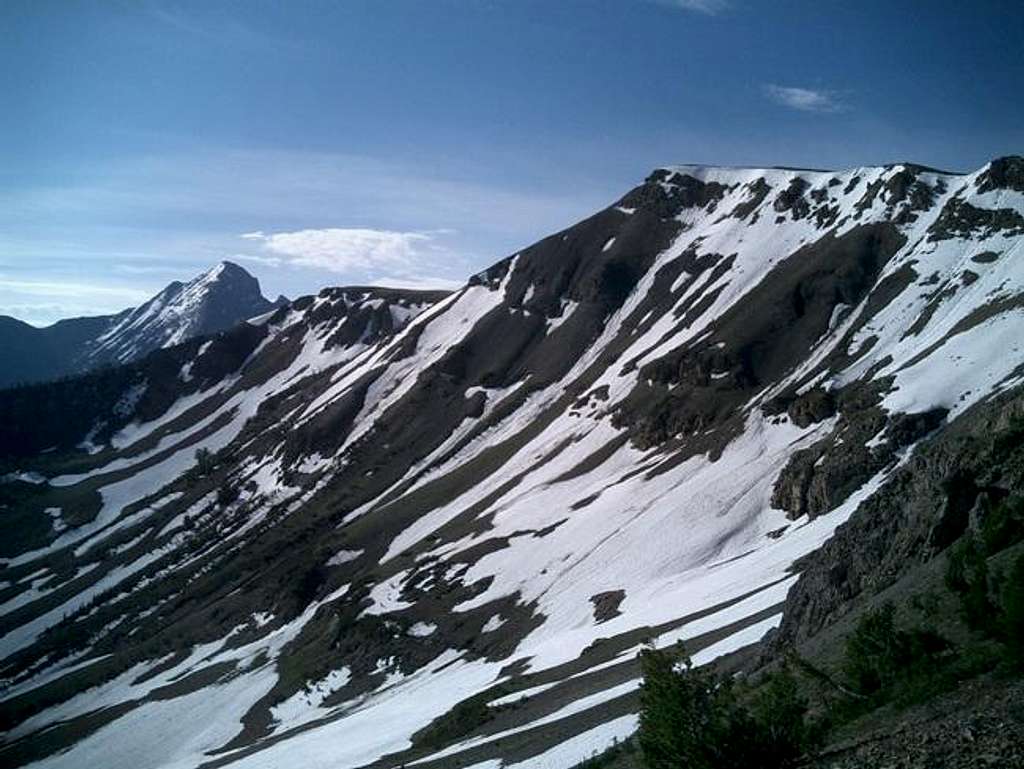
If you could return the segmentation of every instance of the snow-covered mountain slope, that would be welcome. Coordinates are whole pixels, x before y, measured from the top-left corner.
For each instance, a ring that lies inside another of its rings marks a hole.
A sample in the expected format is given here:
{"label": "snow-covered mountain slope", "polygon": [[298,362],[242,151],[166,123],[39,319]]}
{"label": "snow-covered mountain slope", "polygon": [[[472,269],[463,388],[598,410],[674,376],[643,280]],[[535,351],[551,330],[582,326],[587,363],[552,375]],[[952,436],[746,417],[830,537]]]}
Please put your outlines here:
{"label": "snow-covered mountain slope", "polygon": [[223,262],[186,283],[174,281],[146,303],[114,315],[67,319],[45,328],[35,328],[10,318],[0,318],[0,349],[4,354],[5,369],[0,374],[0,386],[50,379],[91,370],[103,365],[122,364],[138,359],[153,350],[174,345],[194,337],[220,332],[244,320],[266,312],[286,302],[282,297],[273,303],[262,296],[258,280],[233,262]]}
{"label": "snow-covered mountain slope", "polygon": [[[62,414],[84,388],[106,393],[77,424],[33,414],[34,428],[7,442],[6,505],[23,534],[5,547],[0,632],[5,688],[0,698],[5,763],[46,766],[423,767],[567,767],[635,728],[638,645],[684,638],[698,663],[745,648],[780,623],[796,559],[816,549],[902,466],[925,436],[1024,382],[1024,159],[1007,157],[963,176],[907,165],[833,171],[665,167],[605,210],[494,265],[449,297],[372,289],[327,289],[206,344],[164,350],[118,376],[47,391],[48,411]],[[0,419],[22,424],[30,405],[0,397]]]}

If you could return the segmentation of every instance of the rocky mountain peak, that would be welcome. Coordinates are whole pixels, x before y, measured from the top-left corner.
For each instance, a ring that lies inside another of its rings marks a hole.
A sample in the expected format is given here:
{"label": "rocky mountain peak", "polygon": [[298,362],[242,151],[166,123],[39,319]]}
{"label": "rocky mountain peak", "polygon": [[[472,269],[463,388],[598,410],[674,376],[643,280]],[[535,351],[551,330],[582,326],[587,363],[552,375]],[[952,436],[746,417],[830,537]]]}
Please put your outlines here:
{"label": "rocky mountain peak", "polygon": [[114,315],[65,319],[45,328],[35,328],[14,320],[0,325],[0,352],[4,353],[5,368],[0,374],[0,387],[24,382],[43,381],[74,373],[81,373],[103,365],[134,361],[155,349],[175,345],[193,337],[221,332],[238,323],[289,303],[283,295],[272,302],[263,297],[258,280],[239,265],[229,261],[223,261],[188,281],[173,280],[145,303]]}
{"label": "rocky mountain peak", "polygon": [[137,358],[154,349],[177,344],[191,337],[220,332],[245,319],[259,315],[273,309],[274,305],[262,295],[258,280],[237,264],[223,261],[187,282],[173,281],[151,300],[119,317],[89,348],[88,356],[93,365],[112,360],[126,362]]}
{"label": "rocky mountain peak", "polygon": [[980,193],[1001,189],[1024,192],[1024,156],[1012,155],[995,159],[986,166],[978,176],[976,183]]}
{"label": "rocky mountain peak", "polygon": [[214,285],[230,286],[238,290],[260,292],[259,280],[242,267],[235,263],[227,260],[223,260],[208,270],[193,279],[190,283],[195,283],[210,287]]}

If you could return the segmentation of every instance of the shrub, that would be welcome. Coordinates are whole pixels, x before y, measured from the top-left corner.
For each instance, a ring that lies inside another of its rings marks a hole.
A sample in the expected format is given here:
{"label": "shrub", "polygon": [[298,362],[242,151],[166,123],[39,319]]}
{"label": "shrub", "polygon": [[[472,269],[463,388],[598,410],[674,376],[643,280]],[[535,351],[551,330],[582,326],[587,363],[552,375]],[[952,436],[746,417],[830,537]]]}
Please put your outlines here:
{"label": "shrub", "polygon": [[889,686],[895,678],[896,671],[894,658],[898,655],[893,647],[895,628],[895,610],[892,604],[886,604],[878,610],[865,614],[861,619],[846,643],[846,653],[843,666],[845,674],[855,689],[863,694],[873,694]]}
{"label": "shrub", "polygon": [[946,583],[950,590],[959,596],[961,611],[968,627],[991,635],[995,629],[995,620],[998,614],[997,609],[990,597],[989,573],[985,552],[969,532],[952,550],[949,557],[945,578]]}
{"label": "shrub", "polygon": [[938,671],[938,657],[951,647],[946,640],[930,629],[901,630],[895,623],[895,607],[889,602],[879,608],[864,615],[847,641],[843,669],[853,687],[862,694],[883,701],[899,694],[896,690],[921,677],[928,677]]}
{"label": "shrub", "polygon": [[226,483],[218,487],[217,496],[217,503],[222,507],[228,506],[236,501],[240,495],[240,490],[236,485]]}
{"label": "shrub", "polygon": [[200,476],[205,476],[210,474],[214,468],[213,456],[209,449],[203,448],[198,448],[195,453],[196,469]]}
{"label": "shrub", "polygon": [[1006,645],[1011,664],[1018,667],[1024,660],[1024,591],[1024,556],[1019,557],[1010,570],[1009,580],[1005,580],[1002,572],[990,573],[987,558],[996,554],[1024,540],[1024,496],[1010,496],[993,507],[984,518],[978,539],[968,532],[950,552],[945,578],[947,586],[958,596],[964,620],[970,628],[1003,641]]}
{"label": "shrub", "polygon": [[755,738],[764,766],[784,766],[796,760],[813,741],[810,729],[806,720],[808,702],[800,693],[797,681],[787,667],[780,672],[770,675],[754,697],[752,715],[757,732]]}
{"label": "shrub", "polygon": [[724,740],[729,731],[728,715],[733,707],[731,687],[725,682],[721,682],[709,672],[695,667],[680,645],[681,668],[677,671],[674,656],[652,648],[641,652],[641,667],[644,679],[641,688],[638,740],[645,762],[650,769],[676,769],[680,766],[707,769],[719,766],[722,760],[720,753]]}
{"label": "shrub", "polygon": [[300,577],[291,583],[292,587],[291,591],[295,602],[295,613],[298,614],[312,603],[327,580],[327,570],[320,564],[316,564],[305,570]]}
{"label": "shrub", "polygon": [[753,766],[769,769],[787,766],[805,751],[809,731],[805,725],[806,703],[800,696],[795,680],[787,671],[770,677],[754,696],[751,710],[739,704],[731,678],[717,675],[706,668],[696,668],[680,645],[678,664],[674,656],[652,648],[641,653],[641,666],[644,676],[640,697],[640,722],[637,739],[646,766],[652,769],[745,769]]}
{"label": "shrub", "polygon": [[1018,556],[1011,570],[1009,579],[1004,587],[1003,596],[1003,610],[1001,620],[1001,634],[1006,645],[1006,655],[1011,665],[1019,669],[1024,669],[1024,554]]}
{"label": "shrub", "polygon": [[982,522],[981,535],[985,555],[992,555],[1011,546],[1024,539],[1024,497],[1012,496],[995,505]]}

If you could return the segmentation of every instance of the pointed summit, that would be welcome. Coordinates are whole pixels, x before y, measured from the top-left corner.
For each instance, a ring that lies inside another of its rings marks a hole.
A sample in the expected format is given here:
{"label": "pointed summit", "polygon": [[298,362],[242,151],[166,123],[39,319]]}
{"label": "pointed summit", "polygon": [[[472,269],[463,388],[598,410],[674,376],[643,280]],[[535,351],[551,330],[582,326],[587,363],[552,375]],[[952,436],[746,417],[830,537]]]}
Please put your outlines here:
{"label": "pointed summit", "polygon": [[180,343],[189,338],[218,332],[273,308],[274,304],[262,295],[258,280],[243,268],[233,262],[223,261],[186,283],[173,281],[152,299],[137,308],[115,317],[109,328],[91,344],[87,353],[89,368],[109,362],[126,363],[155,349]]}
{"label": "pointed summit", "polygon": [[0,374],[0,387],[21,383],[43,381],[90,370],[103,365],[130,362],[158,348],[171,346],[196,336],[216,333],[288,303],[287,298],[280,296],[272,302],[263,296],[258,280],[237,263],[224,260],[187,281],[173,280],[141,306],[127,309],[115,315],[65,319],[47,328],[38,329],[11,318],[3,318],[0,324],[0,352],[6,368]]}
{"label": "pointed summit", "polygon": [[205,272],[199,275],[196,280],[208,279],[209,280],[228,280],[257,281],[257,279],[241,266],[228,260],[223,260]]}

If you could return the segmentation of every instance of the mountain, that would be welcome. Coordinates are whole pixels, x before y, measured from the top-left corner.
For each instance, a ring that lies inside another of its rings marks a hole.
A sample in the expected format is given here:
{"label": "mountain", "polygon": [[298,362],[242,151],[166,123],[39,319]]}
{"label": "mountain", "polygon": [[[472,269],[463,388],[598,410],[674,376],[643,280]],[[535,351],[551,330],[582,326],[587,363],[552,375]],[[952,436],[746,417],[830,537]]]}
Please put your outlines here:
{"label": "mountain", "polygon": [[10,317],[0,317],[0,351],[6,364],[0,375],[0,387],[27,382],[41,381],[86,371],[105,365],[125,363],[136,359],[157,348],[171,346],[192,337],[220,332],[243,320],[266,312],[283,303],[283,297],[272,303],[262,296],[258,281],[240,266],[225,261],[186,283],[174,281],[146,303],[114,315],[65,319],[45,328],[37,328]]}
{"label": "mountain", "polygon": [[44,381],[74,372],[73,361],[87,345],[107,328],[111,321],[111,316],[85,317],[61,320],[46,328],[38,328],[8,316],[0,316],[0,357],[5,363],[0,375],[0,387],[26,382]]}
{"label": "mountain", "polygon": [[569,767],[636,729],[640,645],[685,640],[694,660],[754,664],[764,639],[814,640],[843,621],[855,596],[880,589],[962,533],[981,488],[1024,494],[1020,473],[949,485],[950,472],[980,472],[987,455],[962,451],[968,436],[1000,436],[1010,416],[1024,413],[1024,159],[1011,156],[964,175],[907,164],[836,171],[681,166],[658,169],[610,207],[491,266],[450,295],[367,288],[329,288],[208,340],[193,340],[82,378],[0,393],[5,519],[0,617],[0,724],[6,765],[144,767]]}

